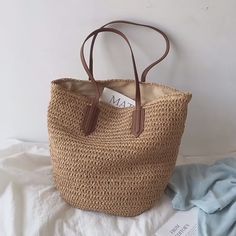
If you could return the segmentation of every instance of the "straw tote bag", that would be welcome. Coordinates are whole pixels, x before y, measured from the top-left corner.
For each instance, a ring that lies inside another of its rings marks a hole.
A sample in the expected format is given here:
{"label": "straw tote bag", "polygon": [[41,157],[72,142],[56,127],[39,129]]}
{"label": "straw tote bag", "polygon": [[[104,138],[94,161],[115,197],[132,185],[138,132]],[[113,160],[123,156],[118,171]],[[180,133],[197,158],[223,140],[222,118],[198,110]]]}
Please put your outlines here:
{"label": "straw tote bag", "polygon": [[[121,216],[134,216],[140,214],[154,205],[162,195],[174,168],[185,124],[188,104],[191,98],[191,94],[182,92],[172,88],[154,83],[145,82],[146,76],[150,69],[166,57],[169,50],[169,41],[166,35],[155,27],[124,21],[115,21],[107,24],[88,35],[81,47],[81,62],[90,80],[62,79],[51,81],[51,98],[48,110],[48,128],[54,180],[56,187],[64,200],[74,207],[86,210],[98,211]],[[93,63],[92,54],[95,38],[102,32],[111,32],[123,38],[130,50],[135,79],[121,80],[95,80],[92,68]],[[125,23],[149,27],[162,35],[166,43],[166,50],[163,56],[145,69],[139,81],[134,55],[130,44],[126,36],[116,29],[105,26],[116,23]],[[135,107],[118,108],[99,100],[104,88],[109,88],[125,95],[135,101]],[[84,46],[86,41],[93,36],[90,55],[90,66],[87,65],[84,55]]]}

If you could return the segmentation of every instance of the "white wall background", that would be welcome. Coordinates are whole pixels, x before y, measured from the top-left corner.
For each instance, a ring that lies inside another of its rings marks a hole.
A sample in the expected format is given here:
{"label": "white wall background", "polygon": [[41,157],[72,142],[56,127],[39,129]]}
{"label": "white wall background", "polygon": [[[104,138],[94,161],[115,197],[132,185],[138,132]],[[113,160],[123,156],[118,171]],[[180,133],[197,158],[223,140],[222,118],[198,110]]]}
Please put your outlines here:
{"label": "white wall background", "polygon": [[[185,155],[218,154],[226,152],[235,151],[236,147],[236,54],[236,1],[232,0],[98,0],[77,1],[73,0],[0,0],[0,135],[0,140],[12,137],[34,141],[47,141],[46,115],[49,98],[50,81],[57,78],[64,77],[87,78],[80,63],[79,50],[83,40],[89,32],[107,22],[112,20],[123,19],[152,24],[161,28],[169,35],[172,44],[171,52],[165,61],[149,74],[148,80],[173,86],[193,93],[193,98],[190,104],[187,125],[182,144],[182,151]],[[96,44],[95,57],[95,73],[98,79],[111,78],[133,78],[128,49],[121,39],[107,33],[100,37]],[[151,31],[140,28],[122,26],[116,26],[127,34],[132,39],[140,71],[160,55],[164,44],[160,37]]]}

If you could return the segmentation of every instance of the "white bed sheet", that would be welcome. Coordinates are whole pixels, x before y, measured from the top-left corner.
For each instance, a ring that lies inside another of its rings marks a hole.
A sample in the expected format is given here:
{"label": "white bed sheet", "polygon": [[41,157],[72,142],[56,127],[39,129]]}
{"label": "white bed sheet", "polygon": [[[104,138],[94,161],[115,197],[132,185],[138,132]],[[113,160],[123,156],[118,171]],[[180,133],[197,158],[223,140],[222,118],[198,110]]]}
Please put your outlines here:
{"label": "white bed sheet", "polygon": [[176,212],[172,209],[170,199],[164,195],[159,203],[150,210],[136,217],[119,217],[93,212],[79,210],[73,208],[63,201],[53,185],[52,176],[52,167],[50,161],[48,148],[47,144],[21,142],[17,140],[8,140],[0,144],[0,236],[33,236],[37,235],[42,236],[103,236],[165,236],[158,233],[158,229]]}

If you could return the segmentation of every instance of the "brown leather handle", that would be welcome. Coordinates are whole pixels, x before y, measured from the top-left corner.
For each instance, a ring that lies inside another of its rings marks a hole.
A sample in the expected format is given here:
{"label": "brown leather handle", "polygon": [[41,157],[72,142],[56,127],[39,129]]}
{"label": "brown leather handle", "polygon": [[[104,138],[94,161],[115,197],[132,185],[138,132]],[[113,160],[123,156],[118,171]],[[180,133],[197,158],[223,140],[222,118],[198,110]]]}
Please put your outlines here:
{"label": "brown leather handle", "polygon": [[121,32],[115,29],[111,28],[99,28],[88,35],[84,41],[81,47],[80,54],[82,64],[89,77],[89,78],[94,85],[96,90],[96,94],[91,105],[87,108],[86,114],[87,114],[85,118],[83,128],[86,135],[87,135],[94,131],[94,130],[96,126],[97,117],[99,112],[97,105],[99,101],[100,96],[99,87],[97,83],[86,62],[84,54],[84,47],[87,40],[93,36],[97,35],[102,32],[111,32],[120,35],[127,43],[130,49],[133,66],[134,71],[135,83],[136,92],[135,95],[135,110],[133,114],[132,133],[137,137],[139,136],[143,129],[144,115],[144,111],[141,105],[140,85],[134,56],[132,48],[129,41],[125,35]]}
{"label": "brown leather handle", "polygon": [[[116,20],[118,21],[113,21],[106,24],[101,27],[102,28],[103,28],[111,24],[118,24],[116,23],[128,24],[133,25],[146,27],[154,30],[162,35],[165,40],[166,45],[166,49],[163,55],[157,60],[147,67],[146,67],[141,76],[141,82],[145,82],[146,80],[147,73],[156,65],[162,61],[168,54],[170,49],[170,44],[169,40],[167,36],[164,32],[157,28],[149,25],[143,24],[128,21],[120,20]],[[89,67],[92,74],[93,74],[93,51],[94,45],[97,35],[94,35],[93,39],[92,40],[90,48],[90,52]]]}

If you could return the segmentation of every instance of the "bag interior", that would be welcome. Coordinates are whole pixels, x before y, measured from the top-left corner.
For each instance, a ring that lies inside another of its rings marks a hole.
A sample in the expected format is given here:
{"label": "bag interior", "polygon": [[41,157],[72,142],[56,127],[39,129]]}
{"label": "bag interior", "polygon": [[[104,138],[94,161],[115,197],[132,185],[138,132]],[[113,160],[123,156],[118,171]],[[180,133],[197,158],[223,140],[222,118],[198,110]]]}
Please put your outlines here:
{"label": "bag interior", "polygon": [[[152,83],[148,83],[140,83],[140,88],[141,94],[142,106],[165,95],[175,94],[180,92],[174,89],[165,86]],[[59,85],[67,90],[76,94],[80,94],[86,96],[91,97],[95,96],[95,92],[96,92],[94,84],[90,81],[83,80],[67,79],[61,79],[53,82]],[[100,93],[102,93],[103,89],[106,87],[116,91],[134,100],[135,100],[135,81],[129,80],[107,80],[103,81],[99,80],[95,82],[97,82],[99,86]]]}

